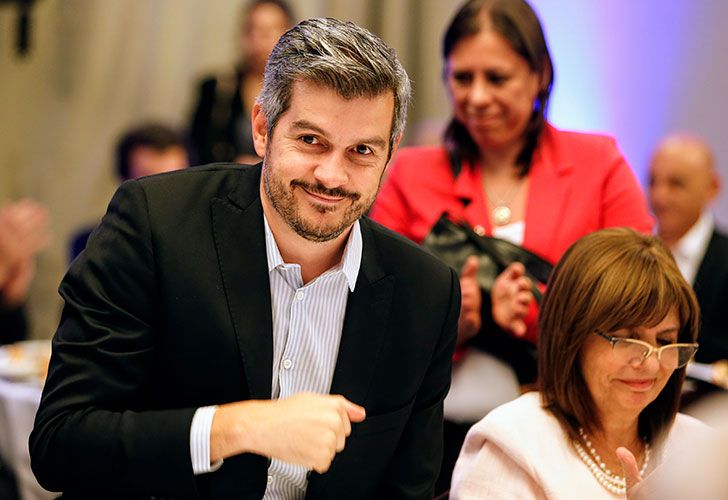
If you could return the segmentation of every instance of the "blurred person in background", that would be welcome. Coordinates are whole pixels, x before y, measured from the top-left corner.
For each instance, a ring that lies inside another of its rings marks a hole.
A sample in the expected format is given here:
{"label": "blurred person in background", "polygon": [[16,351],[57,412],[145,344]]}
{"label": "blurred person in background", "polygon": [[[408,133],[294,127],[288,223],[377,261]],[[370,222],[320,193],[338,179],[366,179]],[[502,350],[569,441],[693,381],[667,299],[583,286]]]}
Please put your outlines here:
{"label": "blurred person in background", "polygon": [[[558,130],[547,122],[546,114],[554,77],[552,61],[538,16],[525,0],[471,0],[464,3],[448,27],[443,40],[444,75],[453,115],[440,147],[402,148],[394,161],[371,213],[374,219],[420,244],[443,214],[472,227],[476,233],[506,239],[554,263],[575,240],[598,229],[613,226],[626,226],[650,233],[652,224],[644,197],[634,175],[611,137]],[[461,271],[462,305],[459,327],[460,361],[456,362],[452,389],[445,402],[445,458],[438,486],[439,492],[447,490],[453,466],[467,430],[490,409],[519,395],[519,385],[532,384],[536,374],[535,352],[537,308],[521,263],[512,264],[497,278],[491,294],[482,294],[476,280],[478,260],[471,256]],[[466,381],[485,378],[479,388]]]}
{"label": "blurred person in background", "polygon": [[254,149],[250,119],[251,110],[262,87],[264,68],[269,54],[281,35],[295,23],[291,7],[284,0],[254,0],[244,5],[240,23],[240,60],[229,70],[204,79],[198,89],[197,101],[190,126],[190,135],[201,163],[236,161],[240,163],[257,163],[260,159]]}
{"label": "blurred person in background", "polygon": [[689,416],[677,413],[686,366],[699,346],[695,343],[699,322],[699,309],[692,288],[683,278],[667,248],[657,237],[640,234],[628,228],[603,229],[580,239],[564,254],[552,273],[539,320],[540,339],[538,349],[539,392],[528,393],[494,410],[469,431],[453,474],[451,499],[621,499],[628,493],[624,470],[629,470],[632,485],[651,472],[659,464],[685,451],[683,447],[711,432],[705,424]]}
{"label": "blurred person in background", "polygon": [[[159,123],[145,123],[128,130],[121,137],[116,147],[115,166],[117,177],[121,182],[146,176],[183,169],[189,166],[189,156],[184,137],[172,128]],[[70,261],[76,258],[84,249],[90,234],[95,226],[91,226],[80,231],[71,239],[70,252]]]}
{"label": "blurred person in background", "polygon": [[28,292],[35,273],[35,256],[50,243],[50,233],[48,225],[48,211],[44,206],[30,199],[23,199],[4,205],[0,208],[0,345],[25,339],[27,335],[27,323],[23,307],[27,299]]}
{"label": "blurred person in background", "polygon": [[708,144],[700,138],[690,134],[673,134],[662,140],[656,148],[651,159],[649,175],[649,199],[657,224],[657,234],[670,249],[685,279],[693,285],[701,309],[702,321],[699,337],[701,348],[696,357],[696,361],[710,363],[728,359],[728,236],[716,228],[710,207],[720,191],[721,184],[712,152]]}

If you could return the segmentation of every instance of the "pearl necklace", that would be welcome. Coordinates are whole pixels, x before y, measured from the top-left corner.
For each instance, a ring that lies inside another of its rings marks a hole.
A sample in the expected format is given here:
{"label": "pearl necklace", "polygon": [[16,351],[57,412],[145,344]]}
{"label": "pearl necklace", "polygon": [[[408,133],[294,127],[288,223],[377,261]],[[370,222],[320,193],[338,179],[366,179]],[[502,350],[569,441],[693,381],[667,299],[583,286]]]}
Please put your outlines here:
{"label": "pearl necklace", "polygon": [[[603,487],[614,494],[621,495],[626,495],[626,481],[624,477],[616,475],[609,470],[596,451],[588,437],[582,428],[579,428],[579,434],[588,449],[588,454],[580,442],[575,440],[572,442],[580,458],[587,466],[592,474]],[[640,470],[640,477],[644,475],[648,467],[650,456],[650,448],[649,443],[645,442],[645,455],[643,464]]]}

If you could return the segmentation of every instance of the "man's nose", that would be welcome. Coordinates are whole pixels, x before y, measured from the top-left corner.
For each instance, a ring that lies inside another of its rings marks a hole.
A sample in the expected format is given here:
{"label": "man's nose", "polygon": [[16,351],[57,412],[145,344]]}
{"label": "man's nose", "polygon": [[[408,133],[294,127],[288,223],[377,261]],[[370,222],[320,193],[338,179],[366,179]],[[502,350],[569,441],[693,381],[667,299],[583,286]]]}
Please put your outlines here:
{"label": "man's nose", "polygon": [[669,187],[667,183],[653,180],[650,180],[648,187],[648,197],[651,199],[659,200],[664,198],[669,195]]}
{"label": "man's nose", "polygon": [[334,154],[330,154],[320,160],[314,171],[314,176],[318,182],[328,188],[333,188],[342,186],[346,184],[348,180],[348,174],[345,160]]}

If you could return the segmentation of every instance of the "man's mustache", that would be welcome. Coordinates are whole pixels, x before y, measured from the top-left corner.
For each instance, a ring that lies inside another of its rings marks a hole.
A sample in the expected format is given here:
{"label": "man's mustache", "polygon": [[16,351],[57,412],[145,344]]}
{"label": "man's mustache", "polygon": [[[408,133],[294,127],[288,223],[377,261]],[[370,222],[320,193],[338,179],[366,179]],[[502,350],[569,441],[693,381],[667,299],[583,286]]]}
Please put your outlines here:
{"label": "man's mustache", "polygon": [[360,193],[350,192],[341,188],[328,188],[319,183],[312,184],[301,180],[291,180],[291,187],[300,187],[313,194],[318,194],[330,197],[341,197],[351,199],[352,201],[356,201],[361,197]]}

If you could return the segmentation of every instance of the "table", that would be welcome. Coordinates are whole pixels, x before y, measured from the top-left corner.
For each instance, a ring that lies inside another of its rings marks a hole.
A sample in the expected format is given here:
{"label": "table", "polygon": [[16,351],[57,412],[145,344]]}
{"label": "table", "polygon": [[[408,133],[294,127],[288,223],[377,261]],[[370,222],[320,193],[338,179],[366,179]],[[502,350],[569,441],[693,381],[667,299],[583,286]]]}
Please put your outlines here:
{"label": "table", "polygon": [[38,382],[16,382],[0,379],[0,457],[4,463],[14,471],[17,481],[18,490],[21,500],[43,500],[55,498],[59,495],[51,493],[43,489],[37,482],[30,468],[30,460],[28,448],[28,439],[33,426],[34,418],[40,401],[42,388]]}

